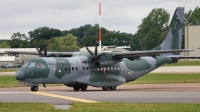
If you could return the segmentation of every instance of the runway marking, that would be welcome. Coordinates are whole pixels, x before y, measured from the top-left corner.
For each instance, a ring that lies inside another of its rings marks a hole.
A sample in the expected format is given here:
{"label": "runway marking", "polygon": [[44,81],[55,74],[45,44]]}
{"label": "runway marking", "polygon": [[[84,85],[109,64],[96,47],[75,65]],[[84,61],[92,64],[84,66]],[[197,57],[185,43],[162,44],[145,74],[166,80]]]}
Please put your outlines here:
{"label": "runway marking", "polygon": [[88,103],[101,103],[97,101],[83,99],[79,98],[72,97],[64,96],[53,94],[42,92],[29,92],[29,93],[41,95],[46,96],[58,98],[69,100],[81,102]]}

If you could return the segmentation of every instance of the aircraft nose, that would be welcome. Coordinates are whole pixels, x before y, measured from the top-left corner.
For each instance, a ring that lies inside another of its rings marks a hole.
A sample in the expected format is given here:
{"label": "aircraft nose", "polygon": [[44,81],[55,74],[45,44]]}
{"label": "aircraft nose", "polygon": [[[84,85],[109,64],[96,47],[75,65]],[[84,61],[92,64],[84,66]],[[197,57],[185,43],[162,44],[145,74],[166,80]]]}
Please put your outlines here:
{"label": "aircraft nose", "polygon": [[15,78],[18,80],[24,80],[25,78],[24,72],[20,71],[17,71],[15,74]]}

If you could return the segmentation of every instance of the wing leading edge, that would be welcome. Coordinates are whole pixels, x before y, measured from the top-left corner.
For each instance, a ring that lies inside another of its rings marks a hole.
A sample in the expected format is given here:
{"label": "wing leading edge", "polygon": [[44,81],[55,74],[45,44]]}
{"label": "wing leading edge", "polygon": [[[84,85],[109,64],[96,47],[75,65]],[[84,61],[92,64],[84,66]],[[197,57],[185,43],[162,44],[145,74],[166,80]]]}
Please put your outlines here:
{"label": "wing leading edge", "polygon": [[[47,57],[72,57],[74,52],[47,52]],[[7,53],[13,53],[26,54],[35,55],[39,55],[38,51],[4,51]]]}
{"label": "wing leading edge", "polygon": [[114,57],[125,58],[133,59],[138,58],[144,56],[154,56],[162,54],[172,53],[183,52],[189,52],[194,50],[181,49],[177,49],[179,50],[158,50],[144,51],[140,51],[126,52],[120,52],[114,53]]}

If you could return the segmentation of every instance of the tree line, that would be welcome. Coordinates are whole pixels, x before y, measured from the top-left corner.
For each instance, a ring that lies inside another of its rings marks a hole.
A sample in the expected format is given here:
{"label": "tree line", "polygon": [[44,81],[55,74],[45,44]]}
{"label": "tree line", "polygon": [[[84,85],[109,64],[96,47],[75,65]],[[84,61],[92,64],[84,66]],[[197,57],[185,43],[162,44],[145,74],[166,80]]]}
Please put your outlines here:
{"label": "tree line", "polygon": [[[48,41],[48,51],[76,51],[80,48],[85,46],[83,45],[86,44],[89,46],[93,46],[96,41],[98,37],[98,28],[99,28],[98,24],[90,25],[92,24],[86,24],[86,25],[75,28],[69,30],[65,30],[61,31],[62,30],[46,27],[40,27],[32,31],[28,31],[28,36],[19,32],[13,33],[10,40],[0,40],[0,48],[34,48],[36,43],[38,47],[43,50],[47,41]],[[138,27],[138,31],[134,34],[130,34],[118,31],[110,31],[103,27],[102,30],[102,46],[116,45],[117,46],[131,46],[131,51],[145,50],[149,50],[159,45],[163,39],[167,30],[169,26],[170,15],[165,8],[155,8],[144,18],[143,18],[141,23]],[[194,10],[190,10],[184,14],[184,25],[195,25],[200,24],[200,8],[197,6]],[[184,46],[184,40],[183,42],[183,48]]]}

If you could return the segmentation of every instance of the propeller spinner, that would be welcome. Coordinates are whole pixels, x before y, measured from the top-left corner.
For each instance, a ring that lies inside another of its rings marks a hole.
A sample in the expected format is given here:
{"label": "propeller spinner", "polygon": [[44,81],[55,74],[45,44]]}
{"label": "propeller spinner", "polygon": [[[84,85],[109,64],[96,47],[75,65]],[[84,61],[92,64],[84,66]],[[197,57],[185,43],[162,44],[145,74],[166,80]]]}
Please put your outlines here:
{"label": "propeller spinner", "polygon": [[89,53],[90,53],[91,57],[90,59],[94,62],[94,64],[98,65],[103,69],[104,75],[106,71],[107,70],[105,70],[103,65],[100,63],[99,59],[104,55],[106,55],[106,53],[102,53],[98,55],[97,51],[98,39],[95,44],[95,53],[91,52],[91,50],[87,47],[86,43],[85,46],[86,48]]}

